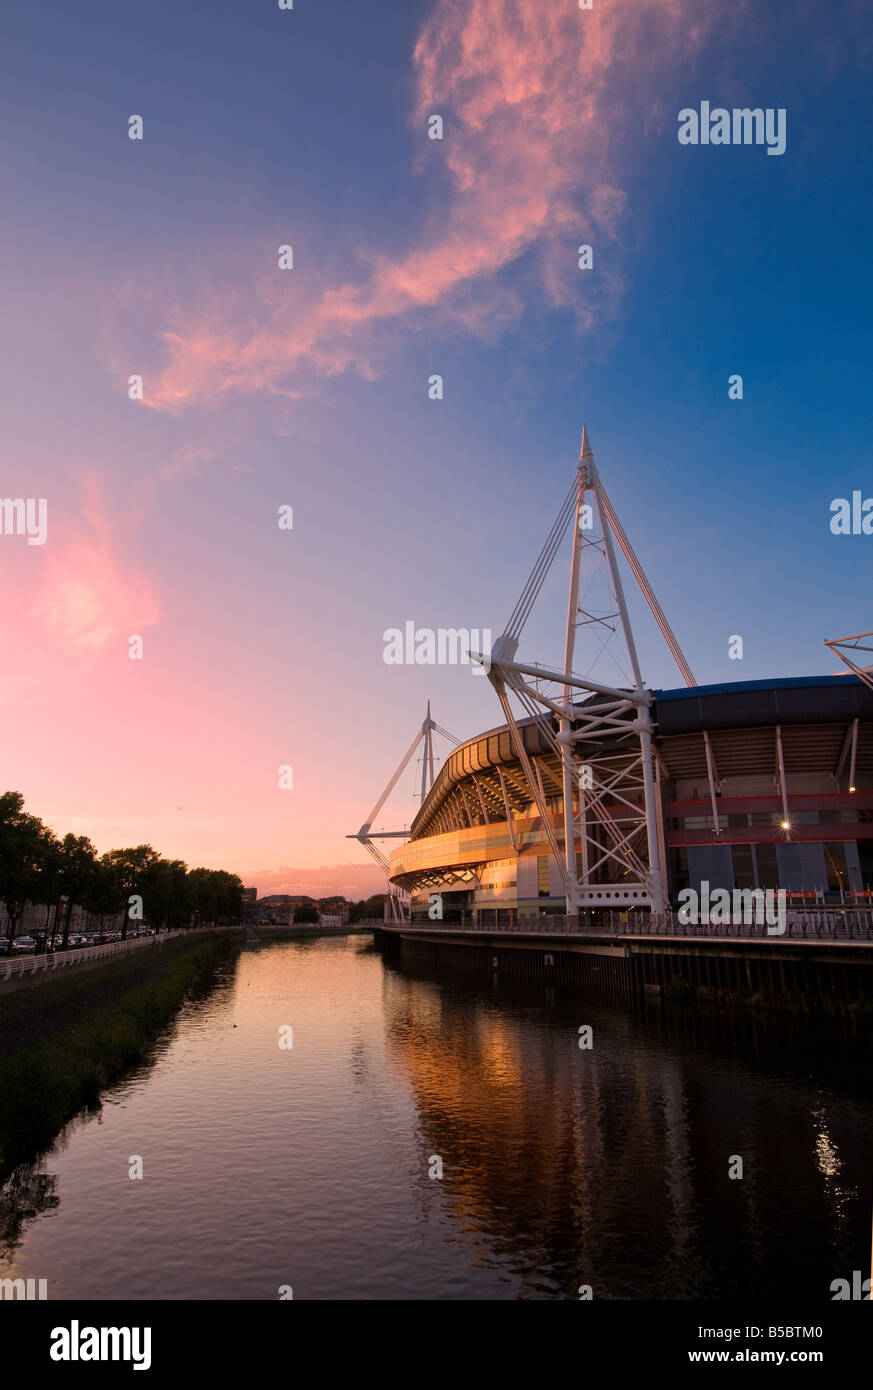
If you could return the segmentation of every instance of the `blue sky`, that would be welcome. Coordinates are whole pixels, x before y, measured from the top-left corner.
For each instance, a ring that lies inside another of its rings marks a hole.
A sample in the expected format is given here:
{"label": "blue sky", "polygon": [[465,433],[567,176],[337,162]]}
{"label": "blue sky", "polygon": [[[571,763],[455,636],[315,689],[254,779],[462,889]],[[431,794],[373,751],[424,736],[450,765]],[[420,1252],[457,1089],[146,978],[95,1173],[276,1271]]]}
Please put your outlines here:
{"label": "blue sky", "polygon": [[[873,490],[868,433],[871,209],[868,118],[873,25],[858,4],[603,4],[581,14],[566,0],[297,5],[289,14],[265,4],[7,5],[1,20],[4,221],[0,233],[0,290],[6,308],[0,391],[6,428],[5,494],[49,497],[53,525],[45,551],[3,548],[10,681],[3,691],[6,726],[29,730],[11,751],[11,780],[64,828],[151,839],[163,850],[246,870],[346,861],[343,833],[359,824],[432,698],[437,720],[465,738],[499,721],[493,691],[465,670],[385,667],[382,631],[403,624],[502,628],[573,474],[584,420],[609,492],[700,682],[820,673],[834,668],[822,640],[871,627],[871,538],[830,535],[830,499]],[[679,146],[678,111],[700,103],[787,108],[787,150]],[[564,557],[525,636],[523,655],[555,660],[564,617]],[[653,687],[680,684],[653,623],[631,595],[644,676]],[[260,795],[256,778],[287,761],[298,771],[293,807]],[[148,678],[131,690],[126,634],[147,628]],[[91,574],[70,642],[63,582]],[[294,505],[293,545],[267,527],[279,501]],[[443,110],[447,138],[429,143],[422,112]],[[137,729],[165,728],[166,765]],[[276,271],[276,247],[294,243],[294,275]],[[146,378],[146,403],[127,400],[129,372]],[[595,270],[576,270],[575,246],[594,244]],[[164,817],[164,802],[192,807],[188,824]],[[338,293],[355,308],[352,328],[333,314]],[[71,697],[85,752],[70,752]],[[145,139],[127,140],[129,114],[143,114]],[[444,376],[445,400],[428,401],[427,378]],[[253,808],[246,836],[233,818],[241,800]],[[728,660],[730,635],[744,636],[744,661]],[[728,400],[730,374],[743,375],[744,400]],[[340,729],[366,729],[354,751]],[[402,300],[414,271],[418,299]]]}

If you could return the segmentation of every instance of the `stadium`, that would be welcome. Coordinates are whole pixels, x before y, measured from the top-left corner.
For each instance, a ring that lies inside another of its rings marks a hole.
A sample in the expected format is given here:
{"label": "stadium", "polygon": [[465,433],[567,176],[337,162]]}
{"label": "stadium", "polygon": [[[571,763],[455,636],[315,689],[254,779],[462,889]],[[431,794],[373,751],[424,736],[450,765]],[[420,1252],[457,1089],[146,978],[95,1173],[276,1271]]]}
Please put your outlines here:
{"label": "stadium", "polygon": [[[873,691],[858,677],[848,674],[654,691],[652,707],[656,829],[670,903],[683,887],[786,889],[791,901],[868,901],[873,878]],[[528,915],[564,915],[566,906],[562,867],[550,846],[544,822],[533,799],[507,724],[461,744],[446,760],[411,827],[410,839],[390,855],[390,883],[407,896],[412,920],[427,919],[432,894],[440,894],[445,922],[467,918],[485,925],[509,925]],[[531,766],[542,785],[549,821],[560,850],[564,849],[563,769],[535,719],[517,722]],[[632,871],[603,853],[608,841],[601,819],[589,823],[590,855],[601,861],[589,876],[590,909],[596,912],[599,890],[605,907],[634,905],[620,890]],[[590,763],[616,767],[621,756],[622,735],[586,747]],[[603,795],[603,809],[613,817],[630,815],[618,788]],[[714,807],[711,795],[705,731],[716,773]],[[583,875],[581,839],[574,844],[579,878]],[[635,802],[636,819],[643,821],[643,802]],[[624,754],[626,778],[634,757]]]}
{"label": "stadium", "polygon": [[[847,668],[846,673],[698,686],[606,494],[585,431],[577,476],[504,634],[482,660],[503,709],[506,722],[453,748],[435,777],[432,736],[446,733],[427,715],[412,747],[357,837],[383,866],[389,881],[388,917],[425,924],[460,922],[507,928],[533,917],[570,917],[593,923],[604,913],[669,914],[683,889],[784,890],[791,908],[833,903],[869,907],[873,882],[873,678],[850,654],[866,651],[865,634],[826,642]],[[520,633],[567,531],[572,533],[570,586],[564,663],[558,670],[516,662]],[[620,547],[685,681],[681,688],[648,690],[641,678],[614,547]],[[610,686],[574,674],[577,635],[594,627],[623,640],[632,680]],[[373,833],[371,825],[402,770],[423,743],[421,806],[409,830]],[[600,610],[591,598],[592,564],[606,583]],[[405,840],[387,858],[371,843],[378,837]]]}

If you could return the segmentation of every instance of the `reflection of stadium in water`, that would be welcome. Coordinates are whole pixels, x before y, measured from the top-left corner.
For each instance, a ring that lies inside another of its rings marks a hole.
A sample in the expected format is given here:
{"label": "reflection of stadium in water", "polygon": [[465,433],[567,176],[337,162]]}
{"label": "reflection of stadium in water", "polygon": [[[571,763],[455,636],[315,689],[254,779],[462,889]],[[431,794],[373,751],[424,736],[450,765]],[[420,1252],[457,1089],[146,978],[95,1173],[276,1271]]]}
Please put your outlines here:
{"label": "reflection of stadium in water", "polygon": [[[435,1154],[445,1165],[441,1193],[461,1243],[481,1247],[483,1264],[501,1268],[522,1297],[578,1296],[579,1285],[590,1284],[595,1298],[773,1298],[792,1291],[814,1300],[829,1298],[829,1284],[843,1269],[862,1268],[869,1234],[867,1144],[873,1106],[852,1096],[868,1095],[858,1054],[857,1086],[851,1078],[852,1061],[838,1033],[811,1041],[802,1021],[724,1019],[712,1014],[614,1013],[578,1000],[546,1001],[538,994],[500,988],[498,996],[461,979],[387,970],[384,990],[389,1054],[412,1082],[421,1124],[421,1172]],[[586,1022],[594,1028],[593,1050],[579,1050],[577,1029]],[[743,1158],[743,1180],[728,1177],[733,1155]]]}

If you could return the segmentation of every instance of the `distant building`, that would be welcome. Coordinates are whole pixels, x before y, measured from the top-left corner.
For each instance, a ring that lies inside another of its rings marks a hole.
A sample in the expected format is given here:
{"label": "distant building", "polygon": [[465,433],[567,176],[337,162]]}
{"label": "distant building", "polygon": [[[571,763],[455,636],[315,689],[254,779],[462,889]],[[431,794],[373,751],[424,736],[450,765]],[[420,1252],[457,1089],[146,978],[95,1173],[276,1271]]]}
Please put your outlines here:
{"label": "distant building", "polygon": [[266,924],[279,925],[293,924],[295,910],[302,906],[312,907],[317,911],[320,921],[326,917],[337,920],[330,924],[340,926],[348,924],[350,909],[350,905],[342,896],[336,895],[320,899],[304,894],[270,894],[258,899],[253,907],[257,920]]}
{"label": "distant building", "polygon": [[276,925],[292,925],[294,912],[297,907],[304,904],[315,906],[315,900],[307,895],[272,894],[259,899],[256,906],[257,919],[265,924]]}
{"label": "distant building", "polygon": [[343,896],[337,896],[319,899],[318,906],[321,919],[325,922],[327,918],[336,919],[336,925],[348,925],[350,913],[350,905]]}
{"label": "distant building", "polygon": [[[61,934],[69,911],[68,930],[70,934],[121,931],[125,923],[125,913],[121,911],[100,916],[75,902],[70,909],[65,899],[63,903],[39,904],[27,903],[17,924],[16,937],[25,936],[35,932],[42,933],[47,927],[52,934]],[[9,936],[10,920],[4,903],[0,905],[0,936]]]}
{"label": "distant building", "polygon": [[272,908],[281,907],[297,906],[304,903],[314,903],[315,899],[308,895],[271,894],[259,899],[259,905]]}

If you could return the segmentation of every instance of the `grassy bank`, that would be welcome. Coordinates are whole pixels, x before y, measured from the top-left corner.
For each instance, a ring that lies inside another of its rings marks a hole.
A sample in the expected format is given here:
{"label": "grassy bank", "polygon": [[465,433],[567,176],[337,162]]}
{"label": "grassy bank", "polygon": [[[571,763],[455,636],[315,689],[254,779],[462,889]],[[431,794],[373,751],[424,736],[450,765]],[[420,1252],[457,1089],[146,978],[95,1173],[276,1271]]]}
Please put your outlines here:
{"label": "grassy bank", "polygon": [[141,950],[92,970],[0,997],[0,1182],[14,1166],[50,1143],[64,1123],[84,1105],[95,1103],[102,1089],[125,1068],[145,1055],[157,1035],[174,1015],[191,987],[217,967],[234,959],[240,948],[242,936],[224,934],[191,940],[183,937]]}

